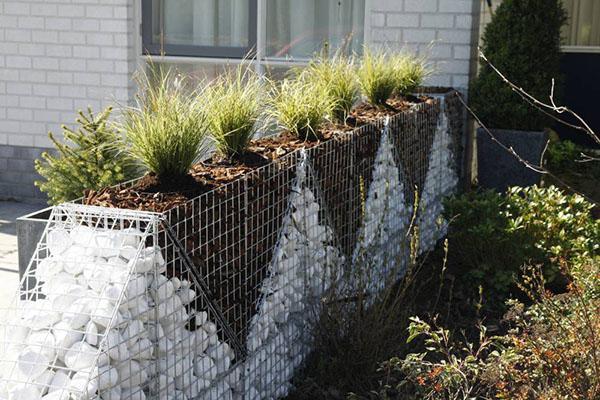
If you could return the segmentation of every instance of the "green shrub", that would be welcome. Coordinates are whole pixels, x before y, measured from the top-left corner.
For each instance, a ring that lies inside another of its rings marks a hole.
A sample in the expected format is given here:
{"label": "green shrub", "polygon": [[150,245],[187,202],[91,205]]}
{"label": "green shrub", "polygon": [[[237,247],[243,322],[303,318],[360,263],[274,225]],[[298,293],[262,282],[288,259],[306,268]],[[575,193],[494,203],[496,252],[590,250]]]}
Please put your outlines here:
{"label": "green shrub", "polygon": [[568,140],[561,141],[551,141],[546,152],[546,161],[548,168],[554,171],[571,171],[579,169],[579,164],[575,161],[581,158],[582,149],[574,143]]}
{"label": "green shrub", "polygon": [[319,129],[331,115],[336,105],[329,95],[325,85],[313,85],[304,73],[295,79],[284,79],[279,85],[274,88],[268,111],[269,115],[275,120],[279,127],[291,133],[302,140],[319,140]]}
{"label": "green shrub", "polygon": [[260,77],[247,65],[240,65],[235,70],[224,73],[212,82],[203,94],[207,101],[206,110],[211,134],[216,144],[217,151],[222,155],[229,158],[243,154],[255,134],[266,97],[266,90],[264,80]]}
{"label": "green shrub", "polygon": [[[550,95],[551,82],[553,78],[557,78],[557,92],[560,88],[561,28],[567,19],[562,0],[504,0],[496,10],[491,22],[487,26],[483,35],[483,53],[508,79],[537,98],[544,100]],[[488,128],[531,130],[540,130],[548,126],[551,120],[541,112],[537,112],[514,92],[486,63],[482,62],[481,69],[477,78],[472,82],[470,97],[473,110]]]}
{"label": "green shrub", "polygon": [[600,222],[594,220],[591,214],[592,204],[577,195],[568,195],[555,187],[543,188],[535,186],[527,188],[511,188],[505,196],[491,191],[468,193],[450,198],[445,201],[444,217],[451,221],[448,238],[450,244],[449,261],[460,275],[466,277],[463,283],[472,295],[476,296],[481,286],[488,307],[503,306],[504,302],[516,288],[514,284],[522,266],[529,262],[543,265],[546,279],[549,284],[558,284],[561,280],[557,259],[573,260],[579,257],[586,257],[597,252],[600,247]]}
{"label": "green shrub", "polygon": [[362,59],[357,72],[358,80],[362,93],[372,105],[380,106],[385,105],[387,101],[398,87],[397,63],[394,62],[389,55],[382,51],[373,51],[365,47]]}
{"label": "green shrub", "polygon": [[[541,262],[545,262],[549,259],[564,259],[572,261],[578,258],[597,254],[600,249],[600,221],[594,219],[591,213],[593,206],[582,197],[576,194],[569,195],[554,186],[544,188],[533,186],[526,188],[511,188],[507,195],[510,200],[507,204],[506,213],[510,221],[509,232],[534,238],[534,247],[546,258],[535,260]],[[556,267],[547,266],[544,270],[547,281],[552,282],[559,272]]]}
{"label": "green shrub", "polygon": [[208,123],[203,103],[194,91],[187,88],[183,79],[169,71],[165,72],[161,68],[140,76],[139,81],[141,92],[137,99],[137,107],[129,107],[124,110],[124,120],[123,127],[130,145],[130,152],[141,164],[160,178],[185,176],[196,161],[205,154]]}
{"label": "green shrub", "polygon": [[521,266],[532,256],[533,239],[523,231],[510,231],[511,222],[505,211],[511,200],[493,191],[467,193],[446,199],[444,206],[444,217],[451,222],[448,237],[450,246],[449,255],[449,263],[456,269],[456,273],[465,277],[462,281],[467,293],[475,298],[478,294],[479,287],[483,288],[484,304],[490,307],[504,308],[504,301],[515,288],[514,283]]}
{"label": "green shrub", "polygon": [[359,100],[360,92],[356,78],[354,59],[337,54],[332,58],[321,58],[311,61],[306,70],[310,82],[315,85],[324,85],[326,90],[334,101],[333,117],[338,121],[343,123],[346,119],[355,103]]}
{"label": "green shrub", "polygon": [[113,185],[136,177],[138,172],[132,159],[125,154],[122,138],[118,131],[109,124],[109,118],[113,108],[109,108],[95,115],[90,108],[86,112],[80,111],[76,121],[79,125],[76,131],[66,126],[62,126],[65,143],[58,142],[51,132],[49,136],[58,151],[57,156],[44,152],[40,159],[35,161],[36,171],[45,179],[34,182],[42,191],[48,194],[50,204],[57,204],[75,199],[82,196],[87,189],[94,190]]}

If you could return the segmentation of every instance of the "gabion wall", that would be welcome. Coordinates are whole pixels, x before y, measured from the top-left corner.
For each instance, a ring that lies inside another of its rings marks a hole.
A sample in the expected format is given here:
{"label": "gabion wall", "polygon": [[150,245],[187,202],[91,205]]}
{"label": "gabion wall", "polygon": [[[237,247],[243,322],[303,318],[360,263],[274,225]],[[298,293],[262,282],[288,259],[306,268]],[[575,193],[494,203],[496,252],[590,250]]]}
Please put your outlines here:
{"label": "gabion wall", "polygon": [[284,397],[291,388],[291,379],[310,351],[310,326],[321,298],[333,285],[350,284],[354,271],[369,262],[366,289],[374,294],[384,286],[392,270],[401,272],[408,259],[407,233],[412,218],[415,195],[419,199],[417,219],[421,234],[421,251],[429,249],[445,234],[446,224],[440,217],[443,197],[457,190],[461,163],[462,111],[453,92],[393,117],[308,149],[294,152],[240,179],[210,192],[164,214],[109,209],[69,204],[55,209],[3,327],[0,362],[0,399],[274,399]]}

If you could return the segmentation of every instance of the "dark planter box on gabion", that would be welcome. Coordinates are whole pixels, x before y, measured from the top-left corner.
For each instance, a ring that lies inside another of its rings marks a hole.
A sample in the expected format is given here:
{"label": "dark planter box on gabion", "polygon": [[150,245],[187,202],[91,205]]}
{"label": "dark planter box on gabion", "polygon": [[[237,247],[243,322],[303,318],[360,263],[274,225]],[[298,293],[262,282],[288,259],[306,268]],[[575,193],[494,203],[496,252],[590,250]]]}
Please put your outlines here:
{"label": "dark planter box on gabion", "polygon": [[[482,188],[493,189],[503,193],[510,186],[531,186],[540,183],[541,174],[528,167],[512,154],[495,142],[483,128],[478,128],[477,133],[477,147],[478,183]],[[498,141],[508,148],[512,147],[517,154],[523,159],[535,166],[540,165],[542,155],[548,139],[548,134],[544,132],[505,130],[498,130],[494,129],[490,131]]]}

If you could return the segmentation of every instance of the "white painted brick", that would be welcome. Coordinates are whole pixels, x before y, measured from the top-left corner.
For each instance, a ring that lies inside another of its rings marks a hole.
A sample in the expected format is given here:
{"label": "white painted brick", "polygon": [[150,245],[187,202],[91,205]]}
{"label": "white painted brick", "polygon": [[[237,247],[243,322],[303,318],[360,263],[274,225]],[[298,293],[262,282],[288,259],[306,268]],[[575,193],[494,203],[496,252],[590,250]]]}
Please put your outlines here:
{"label": "white painted brick", "polygon": [[86,43],[89,45],[93,45],[108,46],[113,45],[113,37],[111,34],[101,33],[87,33],[86,36]]}
{"label": "white painted brick", "polygon": [[402,42],[402,29],[393,29],[387,28],[385,29],[373,29],[371,35],[371,39],[375,42],[389,42],[387,41],[396,42]]}
{"label": "white painted brick", "polygon": [[41,17],[20,16],[19,18],[18,16],[18,27],[24,29],[39,29],[44,23],[44,19],[45,18]]}
{"label": "white painted brick", "polygon": [[115,47],[106,47],[101,49],[101,59],[122,60],[127,59],[128,55],[128,50],[127,48]]}
{"label": "white painted brick", "polygon": [[32,41],[38,43],[58,43],[58,32],[54,31],[42,30],[40,31],[32,31]]}
{"label": "white painted brick", "polygon": [[19,70],[19,81],[23,82],[38,83],[46,83],[46,76],[47,72],[42,70],[35,70]]}
{"label": "white painted brick", "polygon": [[96,73],[89,73],[85,72],[87,73],[74,73],[73,76],[73,81],[75,84],[88,85],[99,85],[100,83],[100,74]]}
{"label": "white painted brick", "polygon": [[32,64],[32,60],[31,57],[23,56],[8,55],[7,57],[6,55],[6,66],[9,68],[31,68]]}
{"label": "white painted brick", "polygon": [[6,85],[6,93],[8,94],[25,95],[31,95],[33,91],[32,86],[32,85],[28,83],[12,82],[7,82]]}
{"label": "white painted brick", "polygon": [[472,27],[473,19],[471,15],[456,15],[455,18],[455,27],[458,29],[472,29]]}
{"label": "white painted brick", "polygon": [[45,29],[50,30],[68,31],[72,29],[72,21],[70,18],[58,17],[46,17],[44,23]]}
{"label": "white painted brick", "polygon": [[[34,138],[34,145],[35,147],[46,148],[51,148],[55,146],[47,135],[35,135]],[[60,128],[61,127],[57,126],[53,129],[47,129],[47,130],[60,132]]]}
{"label": "white painted brick", "polygon": [[371,13],[371,26],[374,27],[381,27],[385,25],[386,16],[385,13],[384,13],[375,12]]}
{"label": "white painted brick", "polygon": [[73,46],[73,56],[75,57],[87,59],[94,58],[98,58],[100,55],[100,49],[96,46]]}
{"label": "white painted brick", "polygon": [[60,122],[60,112],[56,111],[42,110],[35,110],[34,113],[34,120],[38,122]]}
{"label": "white painted brick", "polygon": [[46,50],[44,45],[38,44],[25,43],[21,43],[20,45],[19,43],[18,50],[19,54],[29,56],[38,56],[45,55]]}
{"label": "white painted brick", "polygon": [[6,43],[0,42],[0,54],[18,54],[18,44],[16,43]]}
{"label": "white painted brick", "polygon": [[85,44],[86,40],[85,33],[79,32],[60,32],[59,35],[59,42],[62,44]]}
{"label": "white painted brick", "polygon": [[46,52],[48,56],[65,58],[69,58],[73,56],[72,46],[68,45],[47,44],[46,46],[45,44]]}
{"label": "white painted brick", "polygon": [[30,15],[30,6],[27,2],[23,1],[17,2],[4,2],[4,13],[7,15]]}
{"label": "white painted brick", "polygon": [[371,0],[372,4],[373,10],[378,11],[404,11],[404,0]]}
{"label": "white painted brick", "polygon": [[20,134],[9,134],[8,136],[8,140],[7,144],[9,145],[20,146],[33,146],[34,144],[33,136],[32,135]]}
{"label": "white painted brick", "polygon": [[451,74],[468,74],[470,67],[470,61],[451,60],[446,62],[440,62],[437,67],[440,72],[445,72]]}
{"label": "white painted brick", "polygon": [[59,64],[58,59],[44,57],[44,58],[39,57],[41,58],[34,58],[33,61],[33,68],[35,69],[46,70],[58,70],[58,66]]}
{"label": "white painted brick", "polygon": [[47,97],[52,96],[59,96],[59,94],[60,86],[56,85],[44,84],[38,84],[33,86],[33,94],[35,95]]}
{"label": "white painted brick", "polygon": [[77,31],[90,32],[96,32],[100,30],[100,20],[84,19],[76,19],[74,20],[73,21],[73,30]]}
{"label": "white painted brick", "polygon": [[473,7],[473,0],[440,0],[439,9],[440,12],[464,13],[471,14]]}
{"label": "white painted brick", "polygon": [[31,42],[32,38],[32,33],[30,30],[22,29],[7,29],[3,32],[5,32],[5,40],[11,42]]}
{"label": "white painted brick", "polygon": [[19,105],[24,108],[37,109],[45,109],[46,107],[46,98],[37,96],[20,96],[20,98]]}
{"label": "white painted brick", "polygon": [[56,4],[49,4],[40,3],[33,5],[31,8],[31,15],[36,16],[52,16],[57,15],[58,11],[57,12],[58,8]]}
{"label": "white painted brick", "polygon": [[7,111],[7,118],[10,120],[24,121],[31,120],[33,117],[33,111],[29,109],[19,108],[18,109],[18,104],[15,104],[16,108],[14,108],[10,107],[6,109]]}
{"label": "white painted brick", "polygon": [[86,98],[87,94],[87,91],[85,86],[74,85],[71,85],[67,86],[60,86],[60,96],[66,97],[69,98]]}
{"label": "white painted brick", "polygon": [[64,17],[83,17],[85,14],[85,7],[81,5],[74,5],[71,4],[67,5],[59,5],[58,8],[58,15]]}
{"label": "white painted brick", "polygon": [[18,17],[16,16],[0,15],[0,26],[4,28],[16,28],[18,25]]}
{"label": "white painted brick", "polygon": [[442,30],[438,31],[438,39],[445,43],[459,44],[463,44],[468,45],[471,43],[471,39],[472,33],[468,30],[460,30],[454,29],[452,30]]}
{"label": "white painted brick", "polygon": [[59,70],[64,71],[85,71],[86,69],[86,60],[84,59],[79,59],[70,58],[66,59],[60,59],[59,62]]}
{"label": "white painted brick", "polygon": [[429,29],[406,29],[403,33],[403,38],[405,42],[412,43],[429,43],[436,39],[436,31]]}
{"label": "white painted brick", "polygon": [[394,13],[388,13],[387,16],[386,25],[392,27],[419,27],[419,14]]}
{"label": "white painted brick", "polygon": [[85,9],[86,17],[91,18],[95,18],[108,19],[112,18],[113,14],[113,7],[109,6],[91,6],[87,5]]}
{"label": "white painted brick", "polygon": [[73,82],[73,77],[72,73],[68,72],[48,72],[47,77],[47,82],[49,83],[64,84],[72,84]]}
{"label": "white painted brick", "polygon": [[73,112],[73,108],[74,104],[72,99],[61,97],[49,97],[47,103],[47,108],[50,110],[55,110],[68,111]]}
{"label": "white painted brick", "polygon": [[128,21],[124,20],[102,20],[100,23],[100,30],[106,32],[125,33],[128,31]]}
{"label": "white painted brick", "polygon": [[408,12],[422,12],[420,13],[429,12],[433,12],[437,11],[438,5],[438,0],[405,0],[405,6],[404,10]]}
{"label": "white painted brick", "polygon": [[101,79],[101,85],[109,87],[126,87],[130,78],[125,74],[102,74]]}
{"label": "white painted brick", "polygon": [[470,60],[471,56],[471,46],[469,46],[455,45],[454,48],[453,55],[455,59],[462,60]]}
{"label": "white painted brick", "polygon": [[426,14],[421,16],[421,26],[427,28],[450,28],[454,27],[454,15],[450,14]]}
{"label": "white painted brick", "polygon": [[[115,62],[113,61],[98,59],[100,60],[86,60],[86,70],[92,72],[115,72]],[[127,62],[118,62],[125,65],[126,71],[123,72],[128,72],[128,68],[129,66]],[[118,71],[121,72],[123,71]]]}

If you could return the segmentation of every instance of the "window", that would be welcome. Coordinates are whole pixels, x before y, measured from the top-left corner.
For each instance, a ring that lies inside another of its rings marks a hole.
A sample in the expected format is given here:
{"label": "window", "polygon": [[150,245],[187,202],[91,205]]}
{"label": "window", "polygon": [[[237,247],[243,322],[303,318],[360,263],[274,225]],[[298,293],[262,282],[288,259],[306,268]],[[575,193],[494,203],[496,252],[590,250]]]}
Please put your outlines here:
{"label": "window", "polygon": [[249,54],[256,48],[256,22],[257,0],[144,0],[142,8],[142,31],[144,51],[148,54],[157,55],[218,57],[241,58]]}
{"label": "window", "polygon": [[569,21],[564,31],[565,41],[565,46],[573,48],[600,47],[600,1],[596,0],[564,0],[565,6],[569,16]]}
{"label": "window", "polygon": [[364,37],[365,0],[142,0],[142,33],[144,54],[154,55],[241,59],[248,55],[261,57],[258,62],[269,61],[306,60],[325,47],[331,51],[342,49],[348,52],[361,51]]}

